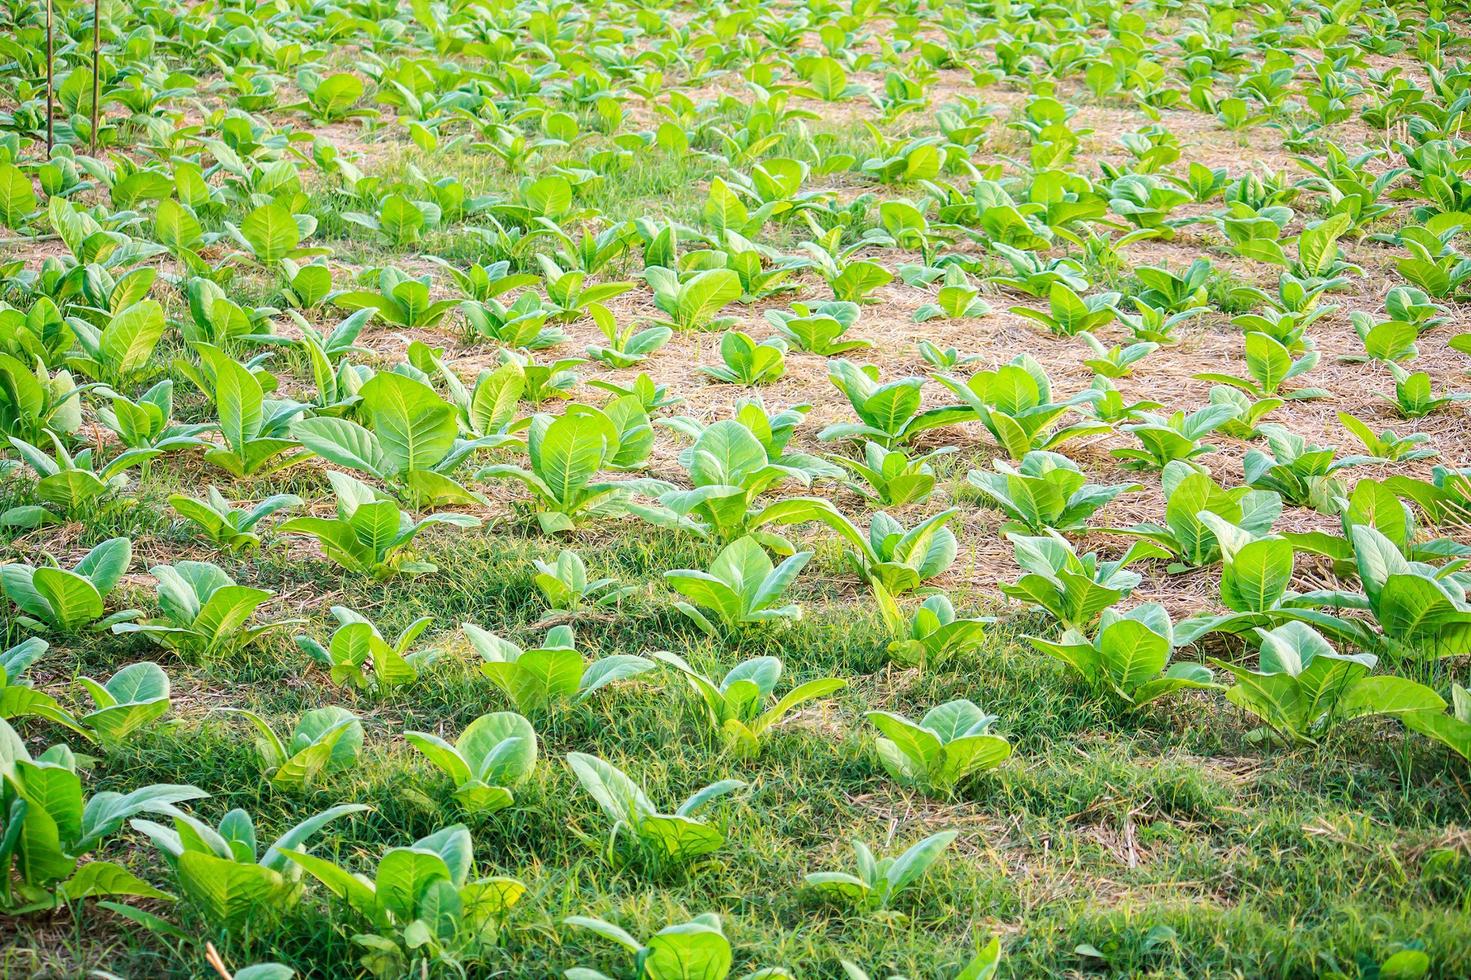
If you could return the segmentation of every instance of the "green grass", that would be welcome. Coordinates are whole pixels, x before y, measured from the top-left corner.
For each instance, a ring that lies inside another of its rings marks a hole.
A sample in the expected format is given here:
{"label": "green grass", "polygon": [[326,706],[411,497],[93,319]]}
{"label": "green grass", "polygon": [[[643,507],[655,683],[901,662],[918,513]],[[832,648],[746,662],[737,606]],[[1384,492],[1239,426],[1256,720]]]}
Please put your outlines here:
{"label": "green grass", "polygon": [[[530,892],[474,969],[529,977],[572,964],[615,966],[610,950],[556,924],[567,914],[608,915],[640,935],[705,910],[720,909],[742,966],[782,964],[832,976],[841,955],[916,977],[948,977],[977,937],[1005,934],[1011,975],[1047,974],[1089,965],[1073,948],[1095,946],[1115,974],[1313,976],[1361,958],[1377,963],[1400,943],[1423,942],[1448,977],[1471,970],[1471,865],[1432,856],[1455,843],[1465,804],[1464,777],[1419,744],[1346,735],[1316,750],[1249,745],[1247,723],[1230,708],[1197,695],[1131,718],[1094,699],[1019,639],[1020,626],[996,626],[984,648],[965,661],[927,674],[885,666],[883,634],[865,603],[840,584],[830,553],[798,589],[808,615],[792,626],[711,643],[671,613],[658,571],[706,564],[714,549],[666,534],[611,538],[585,534],[576,543],[593,572],[645,586],[616,613],[577,622],[579,647],[603,653],[675,649],[711,673],[762,653],[784,657],[788,683],[833,674],[851,679],[849,688],[778,731],[755,760],[727,756],[676,680],[655,674],[536,719],[543,761],[510,810],[468,820],[482,872],[520,876]],[[311,591],[369,614],[387,634],[428,613],[447,656],[411,689],[381,699],[333,690],[285,635],[231,659],[171,666],[177,719],[112,752],[93,774],[92,792],[187,779],[213,795],[196,810],[212,823],[234,806],[254,814],[263,843],[306,814],[346,800],[370,804],[372,812],[337,825],[316,850],[364,870],[383,852],[458,819],[447,780],[400,738],[406,728],[455,734],[480,713],[508,708],[454,628],[470,620],[525,644],[539,638],[544,609],[530,581],[530,559],[555,554],[543,539],[446,531],[427,538],[422,554],[442,571],[413,583],[372,583],[268,551],[230,570],[288,597]],[[665,806],[713,779],[742,778],[750,789],[712,811],[730,840],[711,861],[654,875],[604,859],[602,819],[561,760],[569,750],[595,753],[628,770]],[[894,785],[876,764],[862,712],[882,708],[912,715],[953,697],[970,697],[998,716],[1017,753],[1001,770],[964,781],[954,800],[928,800]],[[297,795],[276,790],[260,778],[246,727],[209,710],[217,706],[249,707],[287,730],[304,709],[338,702],[361,714],[368,735],[361,763]],[[889,853],[943,828],[963,829],[962,843],[887,917],[863,917],[816,905],[797,888],[803,873],[851,866],[847,842],[855,836]],[[125,925],[104,909],[88,907],[25,925],[7,954],[20,972],[101,960],[119,975],[187,976],[168,939],[129,928],[127,940],[100,950]],[[323,900],[314,889],[295,913],[227,936],[178,906],[186,934],[213,938],[230,963],[278,957],[319,978],[352,972],[351,916],[310,914]],[[62,642],[83,674],[153,654],[143,645],[83,636]],[[143,871],[153,862],[135,843],[107,849]],[[329,628],[318,613],[309,631],[323,636]]]}

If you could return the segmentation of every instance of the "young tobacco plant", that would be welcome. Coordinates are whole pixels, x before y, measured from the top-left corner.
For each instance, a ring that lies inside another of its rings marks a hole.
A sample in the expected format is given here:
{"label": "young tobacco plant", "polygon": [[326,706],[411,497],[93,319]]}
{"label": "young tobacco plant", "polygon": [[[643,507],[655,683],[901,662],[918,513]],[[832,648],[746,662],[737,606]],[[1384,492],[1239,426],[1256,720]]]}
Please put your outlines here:
{"label": "young tobacco plant", "polygon": [[1435,457],[1439,451],[1429,445],[1430,439],[1427,433],[1417,433],[1401,436],[1393,430],[1385,429],[1377,433],[1366,423],[1348,412],[1339,412],[1337,417],[1346,430],[1359,440],[1368,456],[1393,462],[1408,462]]}
{"label": "young tobacco plant", "polygon": [[454,480],[451,474],[477,449],[499,447],[514,439],[498,432],[470,440],[460,439],[457,411],[424,382],[395,372],[380,372],[362,385],[355,411],[362,423],[347,418],[319,416],[301,420],[290,426],[293,437],[326,461],[375,477],[396,490],[410,506],[422,507],[482,503],[483,499]]}
{"label": "young tobacco plant", "polygon": [[586,665],[575,646],[572,628],[566,625],[552,627],[540,647],[526,649],[472,624],[466,623],[462,627],[473,648],[484,659],[480,669],[511,701],[518,711],[527,714],[543,714],[556,704],[585,700],[604,687],[654,669],[655,663],[638,655],[618,654],[600,658]]}
{"label": "young tobacco plant", "polygon": [[162,454],[158,449],[128,449],[99,467],[90,446],[72,455],[56,434],[47,430],[46,434],[53,444],[52,454],[12,436],[9,444],[19,453],[24,464],[35,474],[36,482],[31,492],[40,503],[15,506],[0,514],[0,527],[36,528],[61,524],[69,520],[90,520],[115,513],[129,502],[121,494],[129,485],[128,470],[144,464]]}
{"label": "young tobacco plant", "polygon": [[272,922],[298,904],[304,892],[301,869],[284,856],[285,849],[305,849],[309,840],[334,820],[371,810],[364,804],[340,804],[305,818],[279,837],[260,855],[254,820],[241,808],[229,811],[215,828],[195,816],[175,811],[172,828],[152,820],[131,819],[130,827],[148,837],[167,863],[183,895],[212,926],[234,929]]}
{"label": "young tobacco plant", "polygon": [[616,481],[594,479],[600,471],[612,467],[626,446],[653,440],[646,419],[633,429],[621,429],[615,420],[601,409],[581,404],[570,406],[562,416],[534,415],[528,428],[527,449],[530,468],[498,463],[479,471],[479,479],[510,479],[519,482],[531,492],[533,512],[541,531],[548,534],[569,531],[586,518],[623,516],[628,513],[628,496],[635,492],[656,496],[674,488],[663,481],[641,479]]}
{"label": "young tobacco plant", "polygon": [[600,308],[592,314],[606,341],[606,346],[594,345],[586,347],[588,357],[613,368],[626,368],[639,364],[668,343],[674,331],[668,326],[649,326],[637,330],[637,323],[630,323],[627,327],[620,329],[611,313],[600,312]]}
{"label": "young tobacco plant", "polygon": [[1142,484],[1094,484],[1087,482],[1086,474],[1071,460],[1059,454],[1045,451],[1030,451],[1023,457],[1019,467],[1013,467],[1001,460],[994,460],[995,474],[973,469],[967,474],[967,482],[982,494],[985,502],[1001,510],[1009,518],[1001,529],[1041,533],[1048,531],[1082,531],[1094,514],[1121,494],[1143,490]]}
{"label": "young tobacco plant", "polygon": [[534,558],[533,562],[536,572],[532,582],[542,594],[550,610],[561,612],[576,612],[587,606],[602,608],[618,605],[623,598],[637,591],[637,586],[619,586],[616,579],[609,577],[590,580],[585,562],[574,550],[563,549],[552,564]]}
{"label": "young tobacco plant", "polygon": [[278,620],[253,626],[247,625],[258,609],[274,595],[272,591],[239,585],[223,570],[209,562],[181,561],[173,565],[154,566],[149,573],[156,579],[160,618],[112,624],[114,634],[140,634],[176,653],[204,657],[215,657],[236,652],[272,631],[302,622],[296,619]]}
{"label": "young tobacco plant", "polygon": [[493,712],[479,717],[469,724],[453,744],[434,734],[414,731],[404,732],[405,739],[448,776],[454,784],[454,798],[468,814],[490,814],[509,807],[514,801],[512,790],[530,778],[537,762],[538,742],[534,728],[524,717],[513,712]]}
{"label": "young tobacco plant", "polygon": [[[1456,559],[1441,568],[1405,557],[1399,546],[1379,529],[1369,524],[1353,524],[1347,528],[1366,605],[1381,631],[1379,637],[1367,632],[1357,622],[1334,617],[1319,625],[1325,630],[1336,629],[1340,642],[1352,642],[1361,649],[1373,649],[1398,662],[1404,660],[1432,662],[1440,658],[1459,656],[1471,649],[1471,603],[1467,600],[1468,582],[1460,570],[1463,559]],[[1325,597],[1327,604],[1358,605],[1353,598],[1332,592]]]}
{"label": "young tobacco plant", "polygon": [[116,537],[103,542],[93,548],[70,570],[49,564],[38,567],[18,562],[0,565],[0,590],[19,610],[17,622],[27,629],[72,633],[87,627],[102,631],[143,614],[138,610],[123,610],[104,617],[106,598],[116,586],[131,563],[132,541],[125,537]]}
{"label": "young tobacco plant", "polygon": [[828,364],[829,379],[849,401],[859,421],[855,423],[838,423],[825,428],[817,437],[823,442],[845,439],[874,441],[886,449],[910,442],[922,432],[968,420],[974,416],[966,406],[950,406],[921,410],[921,389],[924,379],[911,377],[879,384],[877,367],[869,366],[860,367],[841,358]]}
{"label": "young tobacco plant", "polygon": [[0,719],[0,841],[0,909],[11,915],[54,909],[89,897],[124,896],[164,900],[170,897],[111,860],[95,859],[82,863],[80,859],[98,849],[132,817],[144,813],[179,815],[177,804],[209,795],[194,786],[159,784],[144,786],[125,794],[107,791],[85,796],[76,758],[65,745],[54,746],[33,758],[10,724]]}
{"label": "young tobacco plant", "polygon": [[1129,595],[1142,579],[1138,573],[1126,570],[1126,566],[1140,559],[1169,557],[1169,552],[1147,541],[1135,541],[1121,558],[1105,562],[1095,552],[1079,556],[1070,542],[1054,532],[1046,536],[1030,536],[1006,533],[1013,546],[1016,560],[1025,573],[1015,584],[1001,584],[1001,591],[1010,597],[1039,607],[1067,628],[1086,631],[1103,611]]}
{"label": "young tobacco plant", "polygon": [[723,780],[704,787],[690,796],[671,814],[659,812],[642,788],[621,770],[598,757],[573,751],[566,756],[567,764],[584,789],[598,805],[610,826],[604,852],[610,862],[620,864],[631,860],[649,865],[654,870],[682,864],[717,851],[726,842],[723,831],[693,816],[696,812],[720,797],[745,787],[746,783],[733,779]]}
{"label": "young tobacco plant", "polygon": [[1166,417],[1143,412],[1140,421],[1121,426],[1120,431],[1134,436],[1140,443],[1140,448],[1122,448],[1111,450],[1109,455],[1124,461],[1124,465],[1139,469],[1162,469],[1173,461],[1189,461],[1216,451],[1216,446],[1200,442],[1205,436],[1237,418],[1240,408],[1234,404],[1211,403],[1187,415],[1182,409]]}
{"label": "young tobacco plant", "polygon": [[1374,715],[1391,715],[1407,720],[1422,712],[1443,710],[1445,703],[1433,690],[1407,678],[1371,674],[1377,659],[1371,654],[1338,654],[1323,636],[1306,623],[1288,622],[1269,630],[1257,629],[1261,644],[1257,670],[1215,659],[1211,662],[1233,676],[1237,682],[1225,691],[1228,700],[1262,721],[1266,730],[1289,742],[1312,743],[1321,740],[1340,725],[1354,719]]}
{"label": "young tobacco plant", "polygon": [[867,913],[889,913],[895,901],[903,892],[912,887],[941,856],[958,835],[958,830],[935,833],[918,842],[899,855],[877,858],[866,844],[856,839],[852,842],[856,863],[856,873],[837,871],[811,873],[804,877],[804,887],[830,903]]}
{"label": "young tobacco plant", "polygon": [[1117,379],[1131,376],[1136,365],[1159,348],[1160,344],[1151,342],[1136,342],[1125,345],[1116,344],[1108,348],[1090,332],[1082,331],[1078,335],[1086,344],[1093,356],[1084,360],[1084,364],[1099,378]]}
{"label": "young tobacco plant", "polygon": [[[98,393],[110,399],[110,405],[97,405],[98,420],[116,436],[121,444],[129,449],[152,450],[168,453],[207,444],[200,436],[211,427],[206,424],[181,425],[173,423],[173,381],[165,380],[155,384],[135,401],[117,393],[104,390]],[[0,372],[4,371],[3,361],[0,361]],[[149,461],[145,461],[144,473]]]}
{"label": "young tobacco plant", "polygon": [[912,503],[921,503],[929,497],[935,487],[936,477],[930,461],[940,456],[956,452],[958,447],[945,446],[915,457],[908,456],[902,449],[887,449],[872,440],[864,443],[862,460],[855,460],[845,456],[833,454],[826,457],[858,479],[848,485],[871,503],[886,507],[897,507]]}
{"label": "young tobacco plant", "polygon": [[872,586],[882,621],[893,638],[887,647],[891,658],[901,665],[923,668],[941,664],[978,649],[984,638],[986,628],[995,618],[958,618],[949,597],[942,592],[937,592],[925,598],[915,609],[911,617],[906,620],[894,597],[877,582]]}
{"label": "young tobacco plant", "polygon": [[[869,245],[868,241],[860,240],[846,246],[841,245],[842,228],[832,228],[813,241],[803,241],[799,247],[811,258],[813,267],[829,286],[836,301],[862,304],[873,301],[871,293],[893,281],[893,273],[869,259],[856,258],[856,253]],[[808,213],[804,212],[803,217],[813,224]]]}
{"label": "young tobacco plant", "polygon": [[1053,282],[1048,292],[1049,312],[1045,313],[1029,307],[1017,306],[1010,309],[1011,313],[1040,323],[1053,333],[1062,336],[1075,336],[1100,329],[1114,322],[1117,316],[1116,308],[1121,296],[1115,292],[1098,293],[1084,299],[1064,281]]}
{"label": "young tobacco plant", "polygon": [[980,359],[980,355],[972,354],[962,354],[956,347],[941,348],[928,340],[920,340],[915,345],[921,357],[932,371],[952,371],[966,366]]}
{"label": "young tobacco plant", "polygon": [[943,280],[934,302],[924,304],[913,313],[913,320],[918,323],[938,318],[953,320],[983,317],[991,312],[991,306],[979,297],[979,290],[959,265],[951,265],[945,272]]}
{"label": "young tobacco plant", "polygon": [[237,555],[258,549],[262,539],[255,529],[263,519],[279,512],[300,507],[304,502],[299,496],[292,494],[276,494],[262,500],[249,509],[236,508],[213,486],[209,486],[207,499],[194,498],[183,494],[169,495],[168,504],[196,530],[227,554]]}
{"label": "young tobacco plant", "polygon": [[[493,299],[478,302],[466,301],[460,304],[460,311],[465,319],[467,337],[476,340],[488,340],[507,347],[531,351],[551,348],[567,341],[568,335],[555,325],[548,325],[547,321],[556,313],[555,309],[542,305],[541,297],[531,292],[524,292],[508,307]],[[596,306],[595,310],[605,313],[604,307]]]}
{"label": "young tobacco plant", "polygon": [[365,290],[344,290],[330,295],[329,301],[346,311],[371,310],[386,323],[399,328],[431,328],[459,304],[453,299],[431,300],[431,280],[430,276],[412,277],[391,265],[377,272],[377,292]]}
{"label": "young tobacco plant", "polygon": [[884,512],[874,513],[866,533],[828,501],[815,498],[798,498],[802,505],[783,512],[781,503],[772,506],[771,523],[790,523],[821,522],[837,533],[845,542],[844,556],[861,580],[882,585],[891,595],[920,590],[927,581],[941,574],[953,564],[958,548],[954,534],[946,525],[960,514],[957,507],[933,515],[909,529]]}
{"label": "young tobacco plant", "polygon": [[309,454],[304,452],[291,431],[294,420],[309,408],[306,404],[265,398],[263,386],[255,373],[215,347],[196,343],[195,348],[204,369],[196,381],[214,405],[219,419],[218,429],[225,445],[208,449],[204,455],[206,461],[221,468],[237,479],[269,476],[305,459]]}
{"label": "young tobacco plant", "polygon": [[653,293],[654,305],[669,318],[655,323],[678,332],[723,330],[734,324],[736,318],[717,315],[725,306],[740,299],[743,292],[740,276],[730,269],[708,269],[683,277],[677,272],[662,267],[654,266],[644,269],[644,275]]}
{"label": "young tobacco plant", "polygon": [[876,742],[880,762],[895,780],[932,794],[950,795],[962,779],[981,771],[995,768],[1011,755],[1012,748],[1005,738],[989,732],[997,717],[985,713],[969,700],[959,699],[931,708],[918,723],[889,711],[869,711],[866,716],[882,735]]}
{"label": "young tobacco plant", "polygon": [[779,566],[774,566],[763,547],[754,537],[746,535],[730,543],[717,555],[708,572],[692,569],[680,569],[664,572],[665,581],[677,592],[690,601],[677,601],[674,606],[707,635],[716,636],[721,634],[705,609],[728,631],[745,625],[799,619],[802,611],[796,604],[778,605],[787,589],[812,556],[812,552],[798,552],[785,558]]}
{"label": "young tobacco plant", "polygon": [[1213,564],[1220,559],[1220,545],[1210,525],[1202,517],[1209,513],[1254,535],[1266,535],[1282,512],[1282,498],[1273,491],[1239,487],[1227,490],[1218,485],[1210,476],[1181,461],[1173,461],[1165,466],[1160,478],[1166,502],[1163,524],[1143,523],[1111,530],[1116,533],[1140,537],[1168,551],[1174,560],[1166,569],[1172,573]]}
{"label": "young tobacco plant", "polygon": [[782,377],[786,369],[785,356],[788,344],[782,337],[772,337],[757,343],[750,335],[738,330],[727,330],[722,336],[719,349],[722,365],[702,366],[701,371],[718,382],[747,386],[770,384]]}
{"label": "young tobacco plant", "polygon": [[1336,574],[1345,579],[1357,575],[1357,559],[1353,531],[1354,526],[1371,527],[1389,541],[1407,560],[1431,564],[1449,559],[1459,559],[1471,556],[1471,547],[1452,540],[1423,533],[1418,524],[1415,509],[1398,497],[1387,482],[1365,478],[1359,480],[1347,498],[1337,501],[1342,532],[1318,531],[1288,532],[1284,534],[1298,551],[1320,555],[1332,560]]}
{"label": "young tobacco plant", "polygon": [[783,537],[759,529],[777,519],[793,524],[809,507],[822,507],[826,503],[808,498],[787,498],[761,508],[757,503],[762,495],[790,481],[806,486],[822,471],[802,456],[782,454],[789,432],[778,436],[758,405],[743,406],[735,419],[724,419],[702,427],[675,420],[668,424],[685,432],[697,433],[693,444],[680,454],[679,460],[687,469],[691,490],[670,490],[660,495],[658,507],[633,504],[630,511],[652,523],[726,543],[749,533],[778,554],[789,555],[795,550]]}
{"label": "young tobacco plant", "polygon": [[[705,912],[688,922],[665,926],[644,943],[622,928],[605,920],[581,916],[571,916],[562,920],[563,925],[588,931],[621,947],[633,956],[633,980],[680,980],[684,978],[704,980],[727,980],[735,956],[723,932],[719,915]],[[590,968],[576,967],[563,972],[566,980],[614,980],[606,974]],[[787,972],[778,968],[767,968],[743,975],[739,980],[792,980]]]}
{"label": "young tobacco plant", "polygon": [[1249,449],[1243,464],[1245,483],[1253,488],[1275,492],[1287,503],[1331,513],[1336,509],[1335,501],[1347,492],[1337,473],[1354,466],[1383,461],[1375,457],[1358,455],[1335,458],[1335,451],[1329,447],[1309,445],[1305,439],[1280,425],[1269,423],[1259,427],[1268,440],[1268,449]]}
{"label": "young tobacco plant", "polygon": [[106,747],[118,747],[132,734],[152,724],[168,712],[171,704],[169,679],[161,667],[154,663],[145,661],[131,664],[119,670],[105,683],[86,677],[79,678],[79,682],[87,693],[95,707],[78,718],[82,727]]}
{"label": "young tobacco plant", "polygon": [[826,697],[846,687],[847,681],[836,678],[826,678],[809,681],[795,687],[768,706],[783,671],[782,661],[774,657],[760,657],[745,661],[733,668],[717,683],[694,669],[681,657],[665,651],[657,651],[651,656],[681,673],[700,701],[709,723],[736,755],[747,757],[756,755],[770,732],[789,714],[803,704]]}
{"label": "young tobacco plant", "polygon": [[1287,621],[1307,620],[1338,633],[1355,629],[1355,622],[1320,612],[1316,607],[1333,604],[1344,605],[1347,599],[1343,594],[1327,591],[1299,594],[1290,588],[1294,572],[1295,548],[1285,535],[1251,532],[1208,512],[1202,512],[1198,517],[1213,533],[1221,549],[1222,565],[1219,589],[1220,601],[1229,611],[1222,614],[1201,614],[1182,621],[1176,627],[1176,640],[1181,645],[1192,643],[1205,633],[1218,632],[1244,635],[1256,628],[1273,627]]}
{"label": "young tobacco plant", "polygon": [[1265,333],[1249,332],[1245,338],[1245,361],[1249,377],[1241,377],[1224,373],[1206,372],[1193,375],[1198,380],[1219,383],[1238,389],[1251,397],[1259,399],[1279,397],[1291,400],[1305,400],[1325,397],[1330,393],[1320,388],[1297,388],[1289,391],[1282,388],[1286,383],[1305,374],[1317,365],[1319,357],[1316,351],[1309,351],[1296,360],[1282,343]]}
{"label": "young tobacco plant", "polygon": [[128,390],[134,380],[150,368],[154,351],[166,329],[165,313],[159,303],[151,299],[140,299],[130,305],[112,310],[107,317],[106,324],[100,330],[87,321],[76,317],[68,321],[73,328],[80,353],[67,357],[67,367],[117,390]]}
{"label": "young tobacco plant", "polygon": [[1173,625],[1167,612],[1158,603],[1145,603],[1122,614],[1111,608],[1103,611],[1096,633],[1091,640],[1076,631],[1069,631],[1058,641],[1037,637],[1027,637],[1034,647],[1070,666],[1094,692],[1116,699],[1134,710],[1184,688],[1216,688],[1209,669],[1199,664],[1181,662],[1168,664],[1174,645]]}
{"label": "young tobacco plant", "polygon": [[1109,426],[1088,419],[1058,428],[1058,419],[1094,397],[1091,388],[1063,402],[1053,402],[1051,382],[1042,366],[1029,355],[1024,354],[992,371],[979,371],[966,381],[943,375],[938,377],[982,423],[995,441],[1014,460],[1021,460],[1029,451],[1052,450],[1073,439],[1111,431]]}
{"label": "young tobacco plant", "polygon": [[282,523],[277,530],[283,534],[298,534],[315,539],[327,557],[349,571],[382,580],[401,573],[413,575],[430,573],[437,570],[433,564],[412,559],[408,548],[421,530],[433,524],[446,524],[460,528],[478,527],[481,521],[468,515],[447,513],[431,514],[417,521],[401,510],[394,499],[353,478],[334,471],[327,474],[336,492],[336,516],[328,518],[310,516],[296,517]]}
{"label": "young tobacco plant", "polygon": [[1255,440],[1263,436],[1262,424],[1264,419],[1286,403],[1287,399],[1279,397],[1256,398],[1244,391],[1227,385],[1214,385],[1209,392],[1210,405],[1218,405],[1232,409],[1235,415],[1220,424],[1217,431],[1224,435],[1244,441]]}
{"label": "young tobacco plant", "polygon": [[296,645],[319,665],[329,670],[332,683],[382,695],[416,682],[424,669],[436,662],[443,654],[437,649],[411,650],[414,644],[432,624],[432,617],[422,617],[409,624],[391,643],[369,619],[344,606],[332,606],[330,612],[338,624],[325,647],[310,636],[300,635],[295,638]]}
{"label": "young tobacco plant", "polygon": [[484,949],[495,946],[505,916],[526,892],[523,883],[507,877],[474,877],[473,846],[468,829],[457,823],[417,840],[410,846],[389,848],[380,860],[374,878],[352,873],[332,861],[292,847],[280,852],[315,878],[348,907],[365,928],[352,941],[366,950],[361,959],[364,969],[375,977],[386,978],[426,973],[439,966],[459,974],[465,970],[460,961],[479,957]]}
{"label": "young tobacco plant", "polygon": [[802,351],[824,357],[830,357],[873,346],[867,340],[845,338],[845,334],[858,321],[860,308],[856,303],[829,301],[814,303],[793,303],[790,310],[768,310],[764,316],[790,344]]}
{"label": "young tobacco plant", "polygon": [[360,720],[344,707],[328,706],[305,711],[285,739],[277,734],[269,722],[256,712],[238,708],[218,709],[245,719],[256,731],[255,747],[258,762],[264,776],[278,789],[298,791],[308,789],[323,776],[349,768],[357,762],[364,740],[364,731]]}
{"label": "young tobacco plant", "polygon": [[1433,391],[1430,375],[1426,372],[1409,372],[1394,362],[1387,365],[1394,380],[1395,388],[1393,397],[1377,393],[1376,396],[1388,402],[1402,418],[1409,419],[1421,418],[1429,415],[1446,405],[1471,399],[1471,392],[1449,392],[1438,394]]}

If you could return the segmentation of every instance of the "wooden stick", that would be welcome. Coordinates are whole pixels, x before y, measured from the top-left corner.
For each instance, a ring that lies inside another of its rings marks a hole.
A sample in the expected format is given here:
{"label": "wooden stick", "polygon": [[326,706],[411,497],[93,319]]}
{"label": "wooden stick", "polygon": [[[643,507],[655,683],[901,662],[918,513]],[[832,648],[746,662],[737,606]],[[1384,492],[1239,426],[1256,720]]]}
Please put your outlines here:
{"label": "wooden stick", "polygon": [[54,45],[53,0],[46,0],[46,157],[49,162],[54,146],[54,129],[53,112],[54,90]]}
{"label": "wooden stick", "polygon": [[212,942],[206,941],[205,956],[206,961],[220,976],[224,980],[232,980],[232,976]]}
{"label": "wooden stick", "polygon": [[93,7],[94,20],[93,45],[93,73],[91,127],[91,152],[95,156],[97,151],[99,135],[100,97],[100,12],[101,0],[94,0]]}

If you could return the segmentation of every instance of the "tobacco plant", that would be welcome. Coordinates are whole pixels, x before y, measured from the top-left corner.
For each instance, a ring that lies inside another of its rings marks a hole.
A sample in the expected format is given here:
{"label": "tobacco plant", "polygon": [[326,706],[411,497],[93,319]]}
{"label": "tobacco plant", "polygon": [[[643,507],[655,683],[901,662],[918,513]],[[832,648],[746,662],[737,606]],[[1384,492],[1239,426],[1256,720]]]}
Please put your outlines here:
{"label": "tobacco plant", "polygon": [[958,699],[932,708],[917,722],[891,712],[871,711],[865,716],[883,735],[876,742],[880,761],[887,772],[898,781],[935,795],[951,795],[962,780],[978,772],[997,767],[1011,755],[1012,748],[1007,739],[989,732],[997,716],[987,715],[970,700]]}
{"label": "tobacco plant", "polygon": [[665,650],[653,653],[655,659],[673,668],[685,678],[703,706],[707,720],[731,749],[739,756],[755,756],[770,731],[793,711],[805,703],[826,697],[846,687],[847,681],[837,678],[826,678],[808,681],[793,688],[775,702],[768,705],[783,671],[782,661],[774,657],[760,657],[745,661],[730,670],[718,683],[695,670],[682,658]]}

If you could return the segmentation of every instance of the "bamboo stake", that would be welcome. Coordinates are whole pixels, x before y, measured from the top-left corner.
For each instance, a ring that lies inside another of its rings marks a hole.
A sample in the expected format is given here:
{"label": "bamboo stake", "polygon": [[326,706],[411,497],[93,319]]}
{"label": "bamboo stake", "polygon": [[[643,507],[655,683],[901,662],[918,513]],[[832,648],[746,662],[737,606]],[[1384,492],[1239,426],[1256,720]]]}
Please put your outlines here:
{"label": "bamboo stake", "polygon": [[47,0],[46,5],[46,157],[49,162],[54,146],[54,128],[53,113],[54,91],[54,45],[53,0]]}
{"label": "bamboo stake", "polygon": [[95,156],[97,151],[99,134],[100,100],[100,12],[101,0],[94,0],[93,5],[94,24],[93,39],[93,76],[91,118],[91,153]]}

